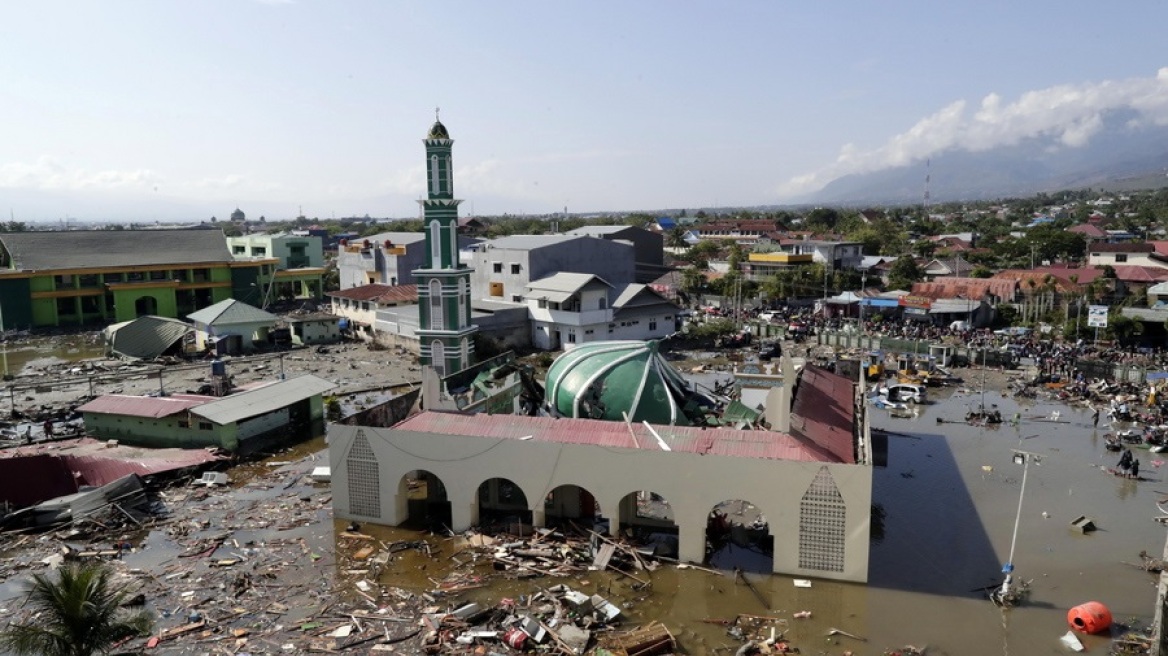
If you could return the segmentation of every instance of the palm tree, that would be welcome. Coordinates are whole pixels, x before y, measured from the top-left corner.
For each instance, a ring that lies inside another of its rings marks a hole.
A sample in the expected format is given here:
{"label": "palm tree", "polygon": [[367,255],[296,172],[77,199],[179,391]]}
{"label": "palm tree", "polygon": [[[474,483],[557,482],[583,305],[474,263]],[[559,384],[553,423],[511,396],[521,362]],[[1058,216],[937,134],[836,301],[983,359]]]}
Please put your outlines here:
{"label": "palm tree", "polygon": [[102,564],[65,564],[58,569],[57,575],[34,574],[28,589],[28,604],[34,612],[29,621],[22,624],[11,624],[0,632],[0,650],[20,656],[93,656],[107,653],[121,640],[150,632],[152,622],[148,613],[140,611],[133,613],[123,612],[122,607],[130,596],[126,587],[111,582],[112,570]]}

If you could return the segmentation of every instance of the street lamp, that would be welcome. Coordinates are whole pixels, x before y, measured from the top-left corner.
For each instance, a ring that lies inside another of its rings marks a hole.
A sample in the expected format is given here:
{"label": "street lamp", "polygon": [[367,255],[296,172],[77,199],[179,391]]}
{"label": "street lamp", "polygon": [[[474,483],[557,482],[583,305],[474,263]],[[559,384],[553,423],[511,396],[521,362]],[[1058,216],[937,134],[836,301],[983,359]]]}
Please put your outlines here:
{"label": "street lamp", "polygon": [[1025,582],[1021,582],[1013,589],[1014,556],[1029,465],[1031,460],[1039,462],[1041,457],[1037,454],[1015,449],[1012,458],[1014,464],[1023,464],[1023,474],[1008,560],[1003,566],[1002,570],[1005,576],[1002,586],[992,597],[998,605],[1007,607],[1015,605],[1026,591],[1027,586]]}

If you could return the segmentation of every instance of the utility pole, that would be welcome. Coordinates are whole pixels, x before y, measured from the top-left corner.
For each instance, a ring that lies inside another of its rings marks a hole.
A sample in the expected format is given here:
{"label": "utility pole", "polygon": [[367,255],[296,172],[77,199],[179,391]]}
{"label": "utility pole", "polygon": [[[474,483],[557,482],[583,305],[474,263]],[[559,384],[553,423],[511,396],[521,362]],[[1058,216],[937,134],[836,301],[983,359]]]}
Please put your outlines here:
{"label": "utility pole", "polygon": [[1040,462],[1041,456],[1035,453],[1013,449],[1013,462],[1024,466],[1017,510],[1008,560],[1004,565],[1002,570],[1005,575],[1005,579],[997,594],[997,601],[1002,605],[1012,605],[1016,602],[1015,593],[1012,589],[1014,565],[1013,561],[1020,521],[1022,506],[1030,461]]}

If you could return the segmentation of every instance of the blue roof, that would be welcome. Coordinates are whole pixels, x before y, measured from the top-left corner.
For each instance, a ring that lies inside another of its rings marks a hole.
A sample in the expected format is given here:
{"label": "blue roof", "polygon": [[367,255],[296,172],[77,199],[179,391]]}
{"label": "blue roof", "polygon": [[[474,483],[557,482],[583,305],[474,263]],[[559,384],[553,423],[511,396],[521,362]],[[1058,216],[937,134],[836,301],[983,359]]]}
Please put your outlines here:
{"label": "blue roof", "polygon": [[660,217],[656,220],[659,227],[666,230],[670,230],[676,227],[676,221],[671,217]]}

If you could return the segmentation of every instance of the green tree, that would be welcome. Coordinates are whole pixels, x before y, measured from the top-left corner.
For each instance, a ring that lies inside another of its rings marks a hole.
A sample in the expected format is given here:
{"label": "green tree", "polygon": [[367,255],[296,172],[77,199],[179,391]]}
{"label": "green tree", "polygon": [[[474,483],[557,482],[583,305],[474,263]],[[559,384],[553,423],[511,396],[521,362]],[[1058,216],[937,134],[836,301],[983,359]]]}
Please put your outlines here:
{"label": "green tree", "polygon": [[923,280],[923,273],[913,257],[909,256],[901,256],[893,265],[889,271],[889,288],[905,290],[911,289],[913,283]]}
{"label": "green tree", "polygon": [[0,632],[0,649],[19,656],[90,656],[106,654],[118,643],[127,638],[148,633],[151,628],[151,618],[147,612],[125,612],[122,607],[129,597],[128,588],[112,583],[112,569],[100,564],[87,563],[71,564],[61,566],[55,574],[34,574],[28,590],[27,605],[35,612],[27,623],[11,624]]}
{"label": "green tree", "polygon": [[666,242],[666,246],[673,248],[685,248],[689,246],[685,239],[686,230],[679,226],[672,229],[668,234]]}

